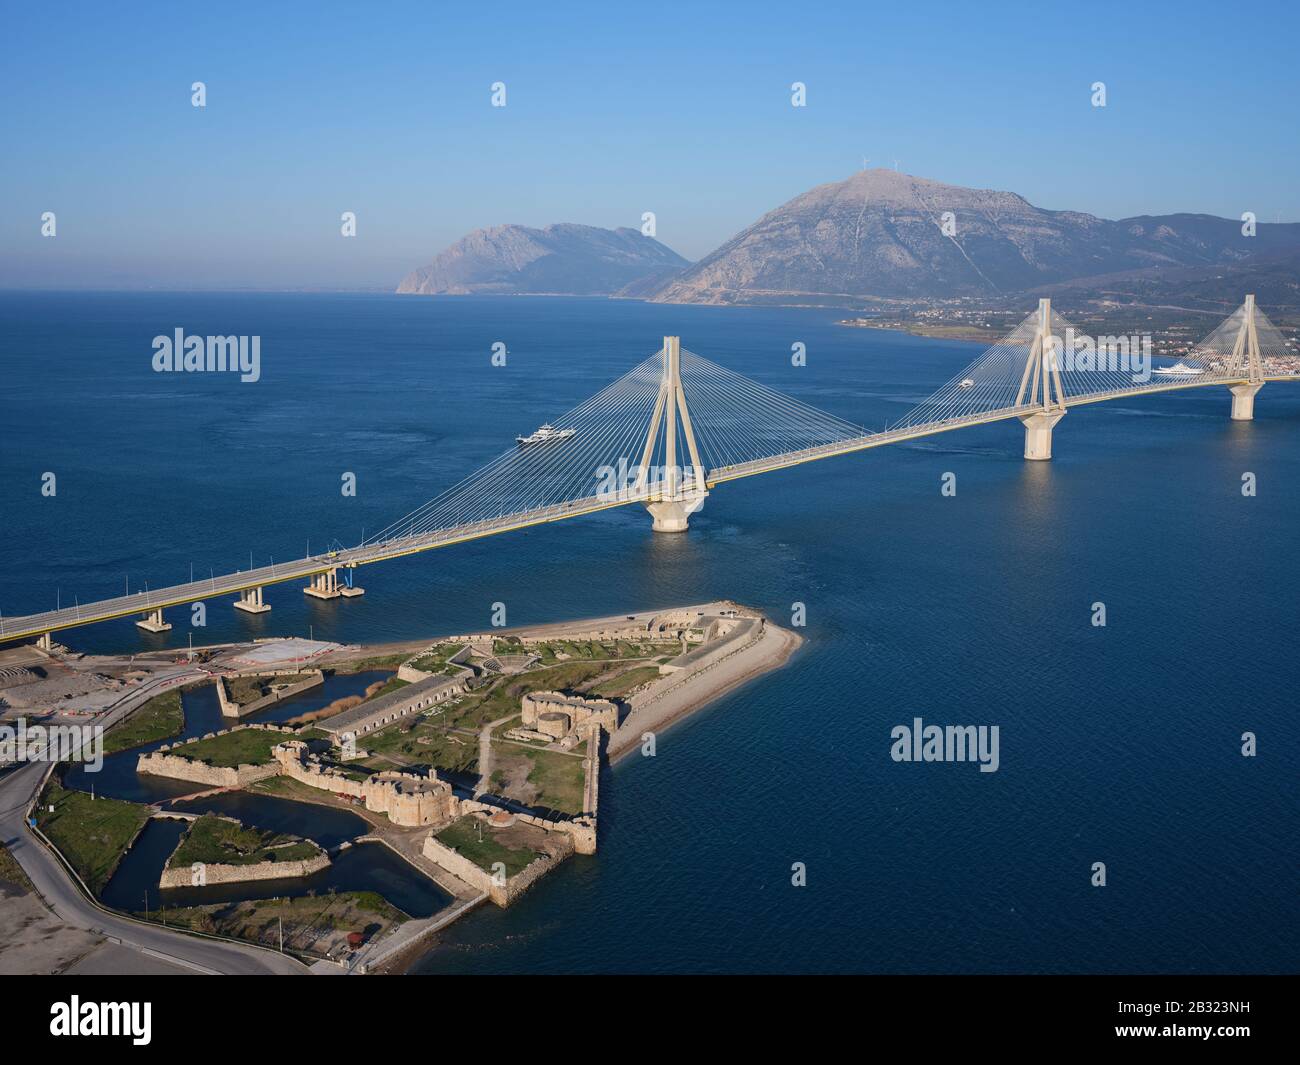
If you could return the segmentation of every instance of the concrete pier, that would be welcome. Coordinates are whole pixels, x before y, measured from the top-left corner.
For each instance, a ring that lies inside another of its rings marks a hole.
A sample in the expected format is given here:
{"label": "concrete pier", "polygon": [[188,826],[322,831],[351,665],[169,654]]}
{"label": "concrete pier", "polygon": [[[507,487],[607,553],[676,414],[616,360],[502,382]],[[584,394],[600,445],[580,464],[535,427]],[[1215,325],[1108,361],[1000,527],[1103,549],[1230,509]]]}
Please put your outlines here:
{"label": "concrete pier", "polygon": [[668,500],[647,504],[647,508],[653,519],[652,529],[656,532],[686,532],[689,526],[689,516],[702,508],[707,492],[701,492],[693,497],[689,496],[676,500]]}
{"label": "concrete pier", "polygon": [[1255,396],[1264,385],[1260,383],[1246,383],[1230,386],[1230,391],[1232,395],[1231,420],[1253,420],[1253,405]]}
{"label": "concrete pier", "polygon": [[172,625],[164,621],[161,608],[145,613],[141,619],[136,621],[137,627],[152,633],[159,633],[171,630]]}
{"label": "concrete pier", "polygon": [[341,595],[337,577],[337,568],[333,568],[322,573],[312,576],[309,584],[304,590],[304,594],[316,598],[325,600],[337,598]]}
{"label": "concrete pier", "polygon": [[1052,455],[1052,429],[1065,414],[1064,410],[1049,412],[1042,412],[1019,417],[1025,427],[1025,441],[1024,458],[1028,460],[1050,460]]}
{"label": "concrete pier", "polygon": [[258,614],[270,611],[271,607],[263,602],[261,586],[242,591],[239,598],[234,604],[235,608],[249,613]]}

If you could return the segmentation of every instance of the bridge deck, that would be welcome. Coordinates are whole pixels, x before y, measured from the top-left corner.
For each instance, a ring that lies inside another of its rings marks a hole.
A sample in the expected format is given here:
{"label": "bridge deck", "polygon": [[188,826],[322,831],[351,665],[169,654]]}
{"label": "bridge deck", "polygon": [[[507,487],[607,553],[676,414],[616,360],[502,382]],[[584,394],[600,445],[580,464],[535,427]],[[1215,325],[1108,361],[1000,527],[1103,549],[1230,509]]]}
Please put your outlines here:
{"label": "bridge deck", "polygon": [[[621,506],[653,502],[659,499],[661,486],[654,484],[484,520],[408,537],[399,537],[293,561],[26,616],[0,619],[0,642],[32,638],[56,631],[167,608],[293,580],[304,580],[340,567],[351,568],[547,523],[565,520]],[[975,425],[989,424],[1035,414],[1041,407],[1020,406],[913,426],[902,426],[858,437],[743,463],[711,469],[705,474],[707,486],[872,448],[923,438]],[[1066,408],[1111,400],[1199,387],[1228,387],[1245,382],[1245,378],[1206,380],[1135,386],[1067,400]],[[1266,381],[1298,380],[1300,375],[1265,377]],[[683,489],[690,491],[693,487],[688,477]]]}

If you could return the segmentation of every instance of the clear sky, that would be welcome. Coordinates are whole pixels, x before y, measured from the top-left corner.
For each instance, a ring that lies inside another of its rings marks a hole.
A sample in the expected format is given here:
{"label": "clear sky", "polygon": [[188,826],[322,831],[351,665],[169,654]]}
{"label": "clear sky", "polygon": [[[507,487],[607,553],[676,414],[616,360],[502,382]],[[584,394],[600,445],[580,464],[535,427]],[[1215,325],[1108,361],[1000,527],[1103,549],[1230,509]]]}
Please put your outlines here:
{"label": "clear sky", "polygon": [[[1300,221],[1300,32],[1296,3],[952,3],[540,3],[176,4],[68,4],[3,0],[0,75],[0,287],[315,288],[392,289],[402,275],[475,227],[511,222],[537,226],[559,221],[639,227],[643,211],[656,212],[660,240],[695,259],[791,196],[871,163],[956,184],[1013,190],[1041,207],[1083,210],[1108,217],[1186,211]],[[340,213],[357,214],[357,238],[340,237]],[[190,106],[194,81],[207,83],[207,107]],[[491,107],[490,85],[506,83],[507,107]],[[790,106],[794,81],[807,84],[807,107]],[[56,212],[57,237],[39,234],[44,211]],[[1107,107],[1090,105],[1094,81],[1106,83]]]}

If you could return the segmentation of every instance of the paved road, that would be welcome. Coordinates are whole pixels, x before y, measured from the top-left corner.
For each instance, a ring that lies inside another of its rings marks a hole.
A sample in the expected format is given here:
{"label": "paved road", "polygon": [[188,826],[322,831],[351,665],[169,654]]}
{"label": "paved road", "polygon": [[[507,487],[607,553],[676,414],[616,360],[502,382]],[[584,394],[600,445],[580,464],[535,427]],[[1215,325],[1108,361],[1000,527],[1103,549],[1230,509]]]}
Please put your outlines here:
{"label": "paved road", "polygon": [[[0,837],[53,912],[66,923],[121,941],[125,945],[201,971],[217,974],[303,974],[308,969],[293,958],[254,947],[220,941],[200,939],[122,918],[103,910],[88,900],[53,854],[32,835],[23,818],[39,787],[47,765],[31,762],[0,778]],[[114,722],[156,690],[179,682],[183,676],[171,675],[132,692],[110,712]]]}

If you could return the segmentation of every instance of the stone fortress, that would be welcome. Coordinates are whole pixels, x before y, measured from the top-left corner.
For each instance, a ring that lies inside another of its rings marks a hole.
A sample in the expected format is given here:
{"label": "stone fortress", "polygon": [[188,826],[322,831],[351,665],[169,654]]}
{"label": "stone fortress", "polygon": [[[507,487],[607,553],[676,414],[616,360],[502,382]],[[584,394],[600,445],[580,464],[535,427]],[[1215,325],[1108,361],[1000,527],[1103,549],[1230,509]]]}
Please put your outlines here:
{"label": "stone fortress", "polygon": [[539,691],[523,695],[521,702],[521,727],[509,730],[506,734],[510,738],[544,741],[558,741],[562,749],[569,749],[594,736],[599,743],[599,729],[611,734],[618,726],[618,707],[611,701],[604,699],[592,699],[551,691]]}
{"label": "stone fortress", "polygon": [[[306,727],[241,724],[201,739],[245,729],[265,729],[295,736],[272,745],[269,762],[231,767],[212,766],[183,756],[184,743],[168,744],[138,758],[138,771],[236,789],[279,775],[321,792],[321,802],[340,799],[360,805],[400,829],[427,829],[419,846],[420,855],[504,907],[569,854],[595,854],[601,757],[625,752],[647,728],[659,728],[701,702],[701,693],[724,689],[738,662],[756,662],[769,669],[775,653],[762,647],[769,632],[763,617],[729,603],[505,632],[448,637],[407,659],[397,673],[408,684]],[[565,641],[609,642],[617,640],[658,648],[656,676],[636,684],[617,700],[554,690],[525,691],[519,699],[518,725],[499,734],[505,741],[568,753],[585,742],[580,813],[568,815],[533,808],[485,791],[460,793],[440,771],[368,770],[343,764],[357,756],[356,739],[420,715],[433,719],[447,703],[496,676],[536,669],[545,651],[553,662],[571,656],[558,649]],[[489,872],[437,836],[468,817],[479,821],[483,831],[514,831],[537,856],[509,877]],[[783,659],[798,638],[774,628]],[[499,654],[503,635],[520,653]],[[416,667],[416,662],[433,663],[438,672]]]}

